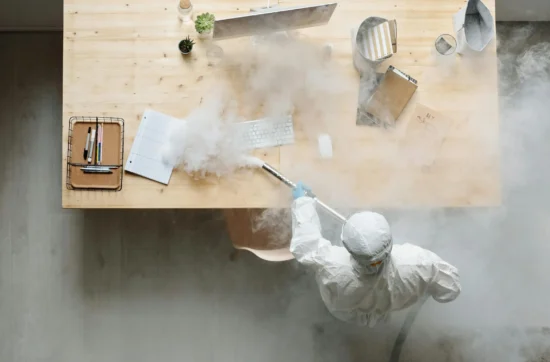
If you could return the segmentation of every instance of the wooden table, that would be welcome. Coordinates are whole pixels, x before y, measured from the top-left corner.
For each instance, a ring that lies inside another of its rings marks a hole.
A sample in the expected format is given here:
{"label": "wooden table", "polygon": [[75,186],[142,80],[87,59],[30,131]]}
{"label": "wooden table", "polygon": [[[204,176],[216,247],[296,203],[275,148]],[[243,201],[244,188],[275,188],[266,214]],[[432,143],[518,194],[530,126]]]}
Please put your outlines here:
{"label": "wooden table", "polygon": [[[257,154],[289,177],[309,183],[319,196],[335,206],[363,207],[420,206],[446,206],[450,207],[498,205],[501,201],[498,142],[498,111],[496,41],[492,42],[483,53],[470,56],[453,55],[443,58],[435,54],[434,41],[442,33],[452,33],[452,14],[465,4],[463,0],[370,0],[340,1],[329,25],[301,30],[303,36],[322,45],[327,42],[333,45],[333,60],[350,81],[358,83],[358,75],[352,65],[350,29],[370,15],[398,20],[398,52],[383,65],[384,70],[390,64],[416,78],[420,87],[393,131],[355,125],[357,87],[342,98],[337,121],[319,131],[328,132],[333,138],[334,158],[328,161],[319,159],[316,139],[302,130],[300,116],[295,117],[297,140],[294,145],[271,149]],[[200,104],[221,69],[207,66],[204,41],[196,45],[194,60],[185,60],[178,51],[178,42],[187,35],[195,36],[192,24],[182,24],[177,17],[177,2],[172,0],[65,0],[64,17],[63,122],[63,166],[66,161],[68,121],[72,115],[105,115],[125,118],[125,156],[128,155],[144,109],[149,108],[182,118]],[[65,167],[63,167],[62,206],[68,208],[258,208],[289,205],[289,192],[261,171],[240,171],[231,177],[196,181],[180,171],[174,172],[169,187],[126,173],[121,192],[70,191],[65,188]],[[412,166],[403,161],[399,148],[409,119],[416,103],[424,104],[454,119],[455,124],[448,134],[435,163],[429,167]],[[248,12],[251,7],[264,5],[262,1],[196,0],[194,4],[196,14],[205,11],[213,12],[219,19]],[[284,1],[279,4],[286,7],[319,1]],[[484,1],[494,15],[494,0]]]}

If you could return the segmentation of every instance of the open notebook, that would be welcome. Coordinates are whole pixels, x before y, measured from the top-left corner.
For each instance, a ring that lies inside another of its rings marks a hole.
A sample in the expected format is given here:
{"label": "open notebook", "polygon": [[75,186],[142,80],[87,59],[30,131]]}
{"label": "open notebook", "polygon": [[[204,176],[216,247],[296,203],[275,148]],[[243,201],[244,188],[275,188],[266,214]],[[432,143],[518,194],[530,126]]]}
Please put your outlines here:
{"label": "open notebook", "polygon": [[174,122],[182,122],[182,121],[167,115],[151,110],[145,110],[133,144],[125,166],[126,171],[139,175],[164,184],[168,184],[173,170],[173,165],[166,164],[163,160],[162,153],[163,148],[169,140],[169,134]]}

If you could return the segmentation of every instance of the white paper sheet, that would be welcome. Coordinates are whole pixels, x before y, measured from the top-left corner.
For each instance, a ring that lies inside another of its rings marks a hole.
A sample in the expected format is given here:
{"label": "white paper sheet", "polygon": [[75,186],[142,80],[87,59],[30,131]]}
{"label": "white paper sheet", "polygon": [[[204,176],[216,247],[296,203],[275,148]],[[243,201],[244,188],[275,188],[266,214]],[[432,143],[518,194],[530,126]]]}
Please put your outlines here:
{"label": "white paper sheet", "polygon": [[454,123],[453,120],[438,112],[417,102],[416,108],[408,124],[404,138],[401,142],[402,152],[410,164],[418,166],[431,166],[436,160],[439,155],[442,145]]}
{"label": "white paper sheet", "polygon": [[163,148],[169,140],[169,133],[173,126],[174,122],[182,122],[182,121],[167,115],[151,110],[146,110],[144,113],[128,158],[124,170],[167,185],[170,179],[174,166],[165,163],[162,156]]}

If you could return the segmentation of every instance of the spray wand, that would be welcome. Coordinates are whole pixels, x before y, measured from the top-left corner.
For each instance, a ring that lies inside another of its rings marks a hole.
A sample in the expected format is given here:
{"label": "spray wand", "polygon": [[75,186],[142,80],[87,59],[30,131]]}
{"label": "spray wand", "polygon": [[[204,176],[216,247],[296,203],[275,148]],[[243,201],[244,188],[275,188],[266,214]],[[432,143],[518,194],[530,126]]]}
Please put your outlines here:
{"label": "spray wand", "polygon": [[[348,220],[345,217],[329,206],[317,198],[315,194],[309,190],[306,190],[306,196],[313,198],[319,206],[320,206],[330,214],[330,215],[344,223]],[[287,178],[274,168],[268,164],[264,162],[262,164],[262,168],[276,178],[288,186],[293,189],[296,188],[296,184]]]}

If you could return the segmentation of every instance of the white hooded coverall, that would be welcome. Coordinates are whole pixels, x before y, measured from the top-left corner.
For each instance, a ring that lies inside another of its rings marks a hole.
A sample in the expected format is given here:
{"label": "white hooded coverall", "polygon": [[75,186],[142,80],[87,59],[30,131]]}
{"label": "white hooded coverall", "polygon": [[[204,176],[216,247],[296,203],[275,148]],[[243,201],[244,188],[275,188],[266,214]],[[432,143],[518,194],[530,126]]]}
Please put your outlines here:
{"label": "white hooded coverall", "polygon": [[293,224],[293,234],[290,249],[298,262],[314,269],[321,296],[328,310],[338,319],[364,326],[374,326],[379,320],[387,320],[391,312],[409,307],[426,294],[443,303],[453,301],[459,294],[461,289],[457,269],[444,261],[432,252],[411,244],[395,245],[378,272],[370,273],[343,247],[333,245],[321,236],[321,227],[314,200],[308,197],[301,197],[294,201],[292,208]]}

